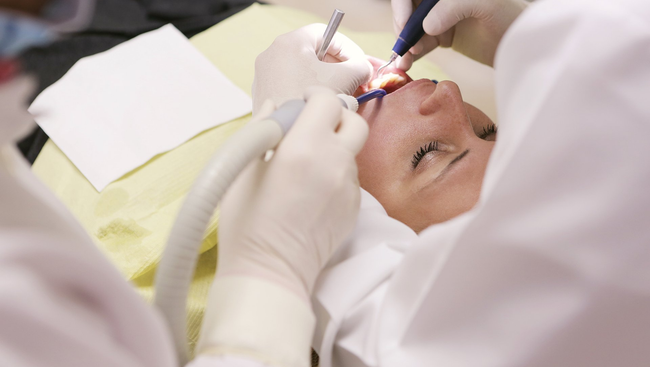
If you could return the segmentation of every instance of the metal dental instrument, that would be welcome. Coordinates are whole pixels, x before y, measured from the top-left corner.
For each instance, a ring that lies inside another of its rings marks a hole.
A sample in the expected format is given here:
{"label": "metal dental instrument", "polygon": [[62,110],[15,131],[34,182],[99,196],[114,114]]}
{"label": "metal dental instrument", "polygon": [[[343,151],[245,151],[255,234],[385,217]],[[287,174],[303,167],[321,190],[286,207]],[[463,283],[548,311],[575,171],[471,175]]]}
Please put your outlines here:
{"label": "metal dental instrument", "polygon": [[404,28],[400,34],[392,50],[392,53],[388,63],[380,67],[377,71],[375,78],[377,78],[381,76],[384,69],[394,62],[398,56],[404,56],[404,54],[420,40],[425,33],[423,27],[423,21],[433,7],[437,4],[439,0],[424,0],[415,10],[407,22]]}
{"label": "metal dental instrument", "polygon": [[320,61],[323,61],[331,42],[333,37],[337,31],[340,24],[345,13],[339,9],[335,9],[333,13],[325,31],[323,35],[323,39],[319,50],[317,56]]}

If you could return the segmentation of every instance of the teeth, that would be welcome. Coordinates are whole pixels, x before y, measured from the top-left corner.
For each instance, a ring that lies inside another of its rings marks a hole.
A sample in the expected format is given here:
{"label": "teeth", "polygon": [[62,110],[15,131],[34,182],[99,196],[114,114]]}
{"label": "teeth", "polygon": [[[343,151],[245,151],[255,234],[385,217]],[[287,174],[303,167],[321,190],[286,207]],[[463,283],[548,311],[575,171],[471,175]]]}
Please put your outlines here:
{"label": "teeth", "polygon": [[398,85],[406,81],[404,77],[398,74],[392,73],[386,73],[378,78],[371,81],[369,85],[371,89],[376,89],[380,88],[384,89],[387,85]]}

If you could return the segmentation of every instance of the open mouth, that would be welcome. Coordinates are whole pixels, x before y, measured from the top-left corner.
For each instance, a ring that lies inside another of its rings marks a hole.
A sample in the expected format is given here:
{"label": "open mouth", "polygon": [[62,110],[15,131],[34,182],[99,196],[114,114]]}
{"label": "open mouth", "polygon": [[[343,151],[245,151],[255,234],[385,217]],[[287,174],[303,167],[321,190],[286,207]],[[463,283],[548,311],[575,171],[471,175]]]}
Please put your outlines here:
{"label": "open mouth", "polygon": [[[365,93],[371,90],[380,88],[385,90],[389,94],[399,89],[414,80],[402,70],[391,65],[384,69],[381,76],[360,87],[355,96]],[[375,77],[378,69],[386,63],[386,61],[370,56],[367,58],[373,67],[373,77]]]}

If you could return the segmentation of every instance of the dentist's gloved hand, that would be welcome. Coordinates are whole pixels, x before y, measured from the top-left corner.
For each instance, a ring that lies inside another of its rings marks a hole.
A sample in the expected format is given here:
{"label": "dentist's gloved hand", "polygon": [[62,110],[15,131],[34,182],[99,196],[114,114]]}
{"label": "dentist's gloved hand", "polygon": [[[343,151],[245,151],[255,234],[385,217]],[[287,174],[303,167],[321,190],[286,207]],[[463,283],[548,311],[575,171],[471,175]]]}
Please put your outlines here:
{"label": "dentist's gloved hand", "polygon": [[317,85],[328,87],[337,93],[352,94],[361,85],[369,81],[373,70],[362,49],[347,37],[339,33],[334,36],[327,54],[323,61],[319,61],[316,54],[321,43],[326,26],[322,24],[312,24],[289,33],[279,36],[270,47],[257,57],[255,65],[255,76],[252,89],[253,101],[253,115],[257,114],[263,102],[268,99],[272,100],[277,106],[290,99],[302,98],[307,87]]}
{"label": "dentist's gloved hand", "polygon": [[307,104],[297,121],[280,144],[270,162],[259,160],[251,164],[236,181],[225,197],[221,207],[219,238],[219,274],[240,273],[260,273],[265,277],[281,283],[307,299],[320,269],[352,229],[359,209],[360,195],[355,157],[362,147],[368,135],[368,125],[359,115],[344,109],[332,91],[322,87],[310,87],[307,92]]}
{"label": "dentist's gloved hand", "polygon": [[[528,5],[524,0],[442,0],[430,11],[423,24],[426,35],[406,54],[402,57],[397,66],[404,70],[409,70],[413,62],[438,46],[449,47],[475,60],[492,67],[497,47],[502,37],[511,24]],[[412,13],[421,0],[391,0],[394,17],[394,27],[397,34],[401,32]]]}
{"label": "dentist's gloved hand", "polygon": [[[307,104],[294,126],[280,144],[271,160],[265,163],[262,159],[252,162],[237,179],[224,198],[220,212],[218,268],[210,295],[197,352],[204,355],[235,354],[250,357],[271,365],[290,366],[308,366],[311,338],[316,323],[308,300],[318,273],[354,226],[360,203],[360,195],[355,158],[367,138],[368,130],[366,122],[358,115],[342,108],[331,89],[308,88]],[[267,100],[258,113],[257,120],[273,111],[274,104]]]}

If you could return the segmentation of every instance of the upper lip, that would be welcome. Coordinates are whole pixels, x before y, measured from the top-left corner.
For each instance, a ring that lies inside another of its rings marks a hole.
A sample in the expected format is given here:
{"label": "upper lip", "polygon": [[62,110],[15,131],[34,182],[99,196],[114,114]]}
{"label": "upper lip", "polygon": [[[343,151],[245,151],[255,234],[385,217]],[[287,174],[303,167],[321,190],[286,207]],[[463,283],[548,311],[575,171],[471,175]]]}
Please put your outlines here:
{"label": "upper lip", "polygon": [[[415,85],[423,84],[424,83],[428,83],[426,82],[433,84],[430,79],[421,79],[413,81],[412,81],[401,87],[395,91],[389,94],[389,95],[393,95],[399,93],[404,90],[410,88],[411,88]],[[389,96],[384,97],[385,98]]]}

